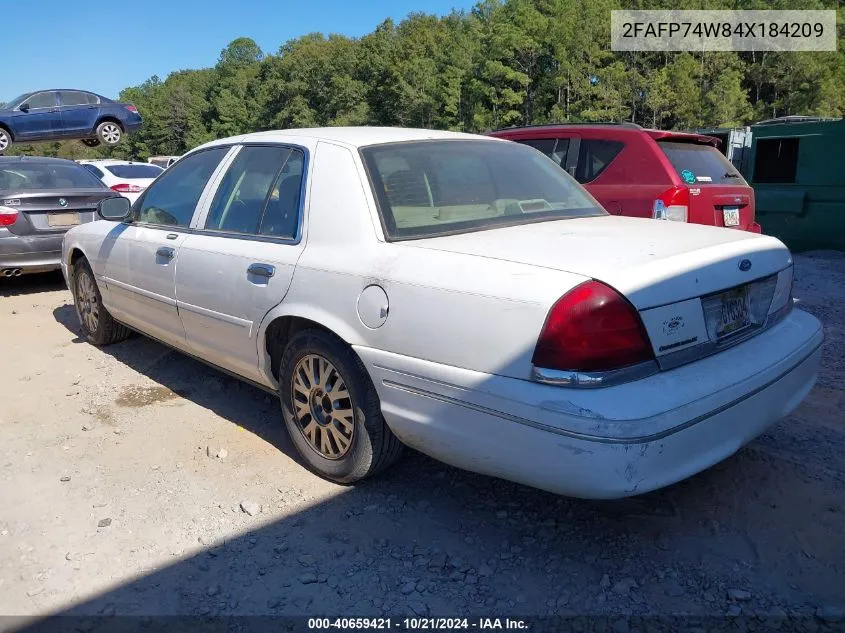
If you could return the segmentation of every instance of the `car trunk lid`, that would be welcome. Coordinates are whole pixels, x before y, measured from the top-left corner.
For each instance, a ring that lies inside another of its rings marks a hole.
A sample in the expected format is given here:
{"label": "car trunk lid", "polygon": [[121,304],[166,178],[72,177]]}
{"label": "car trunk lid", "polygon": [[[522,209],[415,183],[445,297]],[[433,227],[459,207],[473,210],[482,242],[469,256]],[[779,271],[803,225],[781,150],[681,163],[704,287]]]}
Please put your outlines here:
{"label": "car trunk lid", "polygon": [[725,230],[712,227],[617,216],[596,217],[542,222],[449,236],[417,240],[409,245],[516,262],[569,272],[602,281],[622,293],[640,310],[703,296],[771,275],[789,266],[792,261],[789,250],[776,239],[751,233]]}
{"label": "car trunk lid", "polygon": [[19,212],[16,221],[6,228],[12,233],[18,235],[45,235],[63,233],[73,226],[94,220],[97,206],[100,200],[115,196],[114,192],[97,188],[98,189],[75,189],[71,192],[58,192],[54,190],[29,190],[20,193],[4,192],[0,195],[0,205]]}

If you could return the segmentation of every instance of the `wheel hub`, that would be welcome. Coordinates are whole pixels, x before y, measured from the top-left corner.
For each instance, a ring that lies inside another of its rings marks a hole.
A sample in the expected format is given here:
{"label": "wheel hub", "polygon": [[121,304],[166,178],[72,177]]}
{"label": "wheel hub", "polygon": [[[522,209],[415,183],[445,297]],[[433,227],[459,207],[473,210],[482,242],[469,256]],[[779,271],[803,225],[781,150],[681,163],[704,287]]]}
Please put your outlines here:
{"label": "wheel hub", "polygon": [[354,407],[344,380],[334,365],[325,358],[316,354],[308,354],[298,361],[294,370],[291,383],[292,408],[298,428],[311,448],[323,457],[329,459],[340,459],[350,451],[354,430]]}

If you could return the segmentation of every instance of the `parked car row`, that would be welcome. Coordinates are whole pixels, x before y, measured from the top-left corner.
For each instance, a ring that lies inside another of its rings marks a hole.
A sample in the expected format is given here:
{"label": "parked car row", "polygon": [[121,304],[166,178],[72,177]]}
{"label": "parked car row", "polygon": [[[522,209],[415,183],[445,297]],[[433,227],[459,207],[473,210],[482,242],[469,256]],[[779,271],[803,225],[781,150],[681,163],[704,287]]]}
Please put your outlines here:
{"label": "parked car row", "polygon": [[91,148],[102,143],[109,146],[118,145],[124,134],[139,129],[143,121],[137,109],[132,103],[121,103],[91,92],[69,89],[55,89],[26,93],[13,99],[0,109],[0,155],[7,151],[13,143],[78,139]]}
{"label": "parked car row", "polygon": [[[792,256],[779,240],[754,233],[751,193],[719,190],[734,180],[699,139],[618,127],[630,135],[619,148],[584,134],[560,150],[555,136],[546,157],[531,147],[497,138],[437,131],[381,128],[336,128],[264,132],[215,141],[192,150],[152,182],[133,203],[102,186],[96,213],[108,222],[83,223],[64,233],[60,261],[86,338],[97,346],[118,342],[134,329],[279,396],[284,423],[301,458],[316,474],[348,484],[386,469],[407,445],[455,466],[574,496],[608,498],[638,494],[681,480],[726,458],[795,408],[817,380],[822,336],[820,322],[792,306]],[[646,215],[675,221],[650,221],[609,214],[578,180],[599,188],[605,175],[648,169],[651,160],[670,194],[655,194]]]}

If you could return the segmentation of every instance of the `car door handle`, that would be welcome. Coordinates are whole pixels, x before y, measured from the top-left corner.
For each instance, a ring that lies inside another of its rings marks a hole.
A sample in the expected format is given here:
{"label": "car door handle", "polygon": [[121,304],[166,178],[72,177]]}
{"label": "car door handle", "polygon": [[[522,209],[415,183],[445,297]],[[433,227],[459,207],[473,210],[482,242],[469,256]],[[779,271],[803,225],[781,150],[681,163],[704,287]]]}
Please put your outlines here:
{"label": "car door handle", "polygon": [[156,256],[168,259],[172,259],[175,255],[174,249],[169,247],[160,247],[156,252]]}
{"label": "car door handle", "polygon": [[263,264],[251,264],[247,270],[248,275],[257,276],[268,278],[272,277],[275,273],[275,267],[271,265]]}
{"label": "car door handle", "polygon": [[178,234],[176,233],[170,233],[166,235],[166,239],[171,240],[175,240],[178,236]]}

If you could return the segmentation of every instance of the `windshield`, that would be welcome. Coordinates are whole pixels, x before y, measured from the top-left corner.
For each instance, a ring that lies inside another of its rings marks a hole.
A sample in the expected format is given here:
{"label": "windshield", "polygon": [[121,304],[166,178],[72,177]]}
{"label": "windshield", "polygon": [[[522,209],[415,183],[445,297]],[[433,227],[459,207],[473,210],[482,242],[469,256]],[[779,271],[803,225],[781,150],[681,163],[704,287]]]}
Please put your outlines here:
{"label": "windshield", "polygon": [[748,185],[734,166],[715,148],[709,145],[704,145],[685,142],[663,141],[658,141],[659,146],[684,182],[688,184],[704,185],[717,184]]}
{"label": "windshield", "polygon": [[398,240],[472,231],[539,221],[607,214],[592,197],[562,169],[537,150],[517,143],[476,140],[446,140],[394,143],[363,148],[361,152],[375,193],[382,221],[388,238]]}
{"label": "windshield", "polygon": [[3,107],[5,109],[13,109],[18,105],[33,93],[25,93],[13,99],[7,101]]}
{"label": "windshield", "polygon": [[115,176],[120,178],[131,179],[137,178],[146,179],[153,179],[163,172],[163,169],[155,165],[149,164],[139,164],[135,165],[110,165],[103,167]]}
{"label": "windshield", "polygon": [[87,170],[77,165],[52,164],[48,163],[28,163],[0,167],[0,191],[18,191],[50,189],[102,189],[106,187]]}

